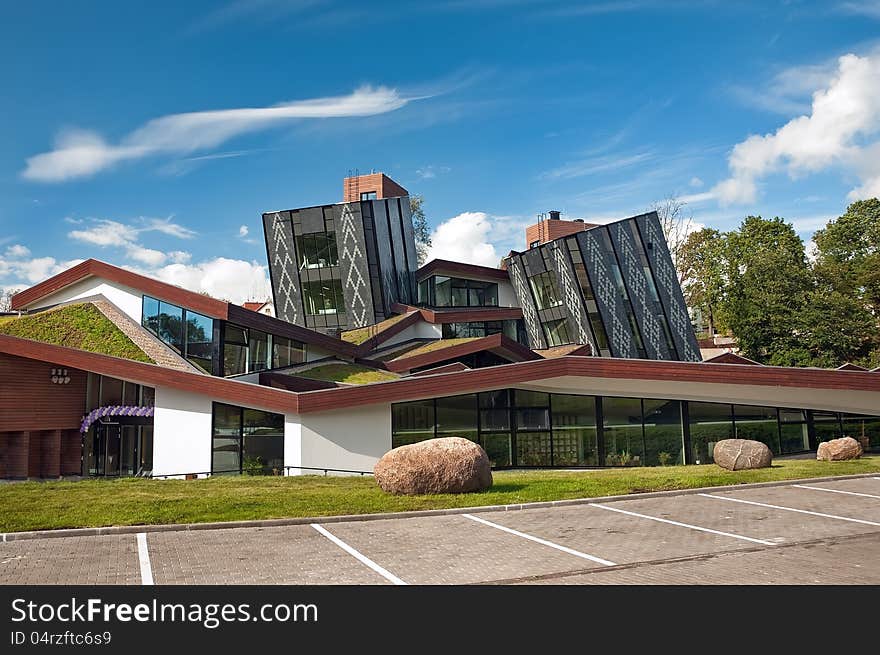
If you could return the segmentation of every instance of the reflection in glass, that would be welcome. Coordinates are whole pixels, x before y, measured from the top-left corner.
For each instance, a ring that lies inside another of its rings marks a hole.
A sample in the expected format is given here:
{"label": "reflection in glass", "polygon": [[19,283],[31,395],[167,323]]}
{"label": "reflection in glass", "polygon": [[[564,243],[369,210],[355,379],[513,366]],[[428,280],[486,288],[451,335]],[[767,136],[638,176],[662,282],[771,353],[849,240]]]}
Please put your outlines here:
{"label": "reflection in glass", "polygon": [[644,440],[645,444],[644,465],[652,466],[684,464],[684,447],[681,417],[681,402],[676,400],[665,400],[643,399],[645,427]]}
{"label": "reflection in glass", "polygon": [[723,439],[734,438],[734,431],[731,406],[728,404],[689,402],[690,431],[694,463],[701,464],[713,463],[714,444]]}
{"label": "reflection in glass", "polygon": [[757,406],[734,405],[734,413],[737,438],[759,441],[766,444],[774,454],[781,454],[781,450],[777,417],[777,409]]}
{"label": "reflection in glass", "polygon": [[640,399],[626,398],[612,398],[606,397],[602,399],[604,444],[605,450],[605,465],[612,466],[638,466],[644,462],[642,424],[642,408]]}

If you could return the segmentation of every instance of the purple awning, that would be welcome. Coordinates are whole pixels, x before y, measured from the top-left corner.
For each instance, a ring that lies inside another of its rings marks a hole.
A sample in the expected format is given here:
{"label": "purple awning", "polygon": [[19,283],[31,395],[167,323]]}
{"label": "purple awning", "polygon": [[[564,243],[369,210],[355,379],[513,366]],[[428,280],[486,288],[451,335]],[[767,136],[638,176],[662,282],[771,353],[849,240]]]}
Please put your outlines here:
{"label": "purple awning", "polygon": [[150,406],[140,406],[114,405],[100,407],[93,410],[83,417],[80,429],[81,434],[87,432],[90,426],[99,419],[104,417],[119,416],[154,417],[154,407]]}

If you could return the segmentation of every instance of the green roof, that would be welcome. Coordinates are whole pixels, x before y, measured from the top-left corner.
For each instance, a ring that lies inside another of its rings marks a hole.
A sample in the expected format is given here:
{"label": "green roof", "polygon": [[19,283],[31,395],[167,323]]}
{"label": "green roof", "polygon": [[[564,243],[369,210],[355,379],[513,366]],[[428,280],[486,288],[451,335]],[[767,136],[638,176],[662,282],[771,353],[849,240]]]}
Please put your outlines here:
{"label": "green roof", "polygon": [[293,375],[312,379],[353,384],[366,384],[394,380],[400,377],[393,373],[356,364],[335,363],[318,366],[302,371],[297,371]]}
{"label": "green roof", "polygon": [[403,359],[421,355],[426,353],[451,347],[457,345],[477,340],[482,337],[468,337],[464,338],[459,338],[441,339],[433,341],[409,351],[395,359]]}
{"label": "green roof", "polygon": [[341,339],[356,345],[360,345],[379,333],[385,330],[408,316],[408,314],[399,314],[376,324],[342,332],[340,336]]}
{"label": "green roof", "polygon": [[35,314],[9,317],[0,317],[0,333],[12,336],[148,363],[154,363],[142,350],[96,307],[88,302],[83,304],[69,305]]}

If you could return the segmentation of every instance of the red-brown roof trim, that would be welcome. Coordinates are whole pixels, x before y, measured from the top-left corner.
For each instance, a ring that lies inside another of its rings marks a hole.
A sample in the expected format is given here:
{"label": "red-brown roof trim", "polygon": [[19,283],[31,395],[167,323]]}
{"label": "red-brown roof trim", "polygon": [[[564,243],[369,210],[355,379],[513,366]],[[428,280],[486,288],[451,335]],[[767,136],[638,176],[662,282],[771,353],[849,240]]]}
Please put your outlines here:
{"label": "red-brown roof trim", "polygon": [[729,352],[725,352],[710,358],[703,361],[703,363],[726,364],[737,364],[759,366],[763,364],[734,353]]}
{"label": "red-brown roof trim", "polygon": [[482,351],[490,351],[512,361],[525,361],[539,359],[541,357],[529,349],[501,334],[496,334],[459,343],[451,344],[446,347],[437,348],[421,354],[412,355],[405,353],[400,357],[385,363],[387,370],[394,372],[402,372]]}
{"label": "red-brown roof trim", "polygon": [[565,357],[537,360],[463,371],[412,376],[393,381],[299,393],[176,370],[0,334],[0,352],[108,375],[150,385],[167,387],[204,395],[240,405],[294,413],[304,413],[343,409],[350,407],[459,394],[513,386],[524,383],[563,376],[767,386],[776,387],[831,389],[880,392],[880,376],[870,372],[799,368],[586,357]]}
{"label": "red-brown roof trim", "polygon": [[461,276],[476,275],[493,279],[505,281],[509,281],[509,275],[507,271],[503,269],[483,266],[441,259],[432,259],[416,271],[416,277],[419,281],[432,275],[439,274],[447,274],[451,276]]}
{"label": "red-brown roof trim", "polygon": [[159,299],[183,306],[194,311],[205,314],[213,318],[226,319],[228,303],[132,272],[95,259],[89,259],[14,295],[11,302],[13,309],[21,309],[41,299],[88,277],[97,277],[130,287]]}

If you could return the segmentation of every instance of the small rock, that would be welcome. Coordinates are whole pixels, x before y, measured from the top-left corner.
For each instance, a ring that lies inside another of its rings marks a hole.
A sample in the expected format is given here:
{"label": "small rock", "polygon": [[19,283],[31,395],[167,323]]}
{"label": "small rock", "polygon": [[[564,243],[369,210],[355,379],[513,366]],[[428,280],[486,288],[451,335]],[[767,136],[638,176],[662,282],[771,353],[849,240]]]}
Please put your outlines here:
{"label": "small rock", "polygon": [[817,452],[817,460],[832,461],[839,461],[860,458],[863,452],[862,446],[854,439],[849,436],[820,443]]}
{"label": "small rock", "polygon": [[763,468],[771,466],[772,462],[772,453],[767,445],[759,441],[739,439],[725,439],[716,443],[713,453],[714,462],[723,468],[729,470],[741,470]]}
{"label": "small rock", "polygon": [[465,493],[485,490],[493,484],[489,457],[478,444],[462,437],[448,437],[428,440],[395,448],[384,455],[373,468],[377,483],[385,492],[401,495],[456,493]]}

